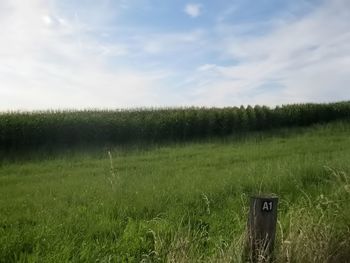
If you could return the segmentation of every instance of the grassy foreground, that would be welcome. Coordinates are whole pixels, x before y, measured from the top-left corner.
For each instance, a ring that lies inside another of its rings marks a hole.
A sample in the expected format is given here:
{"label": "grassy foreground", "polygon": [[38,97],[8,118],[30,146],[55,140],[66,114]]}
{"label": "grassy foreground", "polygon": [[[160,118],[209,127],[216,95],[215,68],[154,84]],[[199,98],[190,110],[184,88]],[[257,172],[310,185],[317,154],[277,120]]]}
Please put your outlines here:
{"label": "grassy foreground", "polygon": [[256,193],[275,193],[280,197],[278,230],[276,244],[276,262],[350,262],[350,123],[339,122],[331,124],[281,131],[276,134],[269,132],[256,133],[245,138],[214,139],[203,142],[162,146],[144,150],[112,150],[109,155],[106,150],[91,152],[71,152],[55,156],[24,161],[1,161],[0,166],[0,262],[242,262],[242,254],[245,236],[249,196]]}

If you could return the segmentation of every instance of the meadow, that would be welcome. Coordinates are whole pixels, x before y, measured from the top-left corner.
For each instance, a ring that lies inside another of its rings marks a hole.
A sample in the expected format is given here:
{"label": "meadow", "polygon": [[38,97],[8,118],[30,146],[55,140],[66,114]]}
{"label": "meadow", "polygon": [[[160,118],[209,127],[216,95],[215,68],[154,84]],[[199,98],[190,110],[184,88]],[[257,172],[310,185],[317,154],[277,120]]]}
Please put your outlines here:
{"label": "meadow", "polygon": [[[252,194],[271,193],[279,196],[277,239],[275,243],[275,262],[350,262],[350,121],[344,120],[313,125],[306,127],[280,127],[224,136],[202,136],[197,141],[185,140],[154,143],[149,145],[137,144],[129,147],[121,145],[66,149],[55,153],[32,152],[16,158],[4,150],[0,164],[0,262],[244,262],[242,255],[244,248],[249,199]],[[15,147],[14,140],[5,145],[8,150]],[[14,136],[24,136],[25,124],[22,133],[6,133]]]}

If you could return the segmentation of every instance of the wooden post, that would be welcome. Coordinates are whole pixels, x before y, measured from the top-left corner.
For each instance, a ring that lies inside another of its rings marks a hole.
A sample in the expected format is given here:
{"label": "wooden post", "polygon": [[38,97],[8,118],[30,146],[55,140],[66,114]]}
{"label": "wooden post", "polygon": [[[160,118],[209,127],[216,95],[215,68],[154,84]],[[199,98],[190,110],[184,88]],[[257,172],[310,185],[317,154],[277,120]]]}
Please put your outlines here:
{"label": "wooden post", "polygon": [[273,252],[274,242],[276,230],[278,197],[274,196],[252,196],[250,202],[250,212],[248,222],[248,236],[249,256],[250,262],[270,262],[273,257]]}

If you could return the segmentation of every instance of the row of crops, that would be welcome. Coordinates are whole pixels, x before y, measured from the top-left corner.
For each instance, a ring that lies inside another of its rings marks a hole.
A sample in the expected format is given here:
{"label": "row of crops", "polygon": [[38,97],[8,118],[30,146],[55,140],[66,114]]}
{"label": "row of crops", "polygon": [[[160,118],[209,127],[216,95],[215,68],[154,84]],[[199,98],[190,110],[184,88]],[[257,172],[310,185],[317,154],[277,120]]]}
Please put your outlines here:
{"label": "row of crops", "polygon": [[301,126],[350,118],[350,101],[326,104],[302,104],[286,105],[281,107],[271,108],[265,106],[245,107],[209,108],[181,108],[159,109],[121,110],[50,111],[40,112],[12,112],[0,113],[0,150],[8,150],[29,149],[45,147],[84,145],[99,145],[122,144],[137,142],[181,141],[212,136],[219,136],[248,131],[261,130],[284,127]]}

